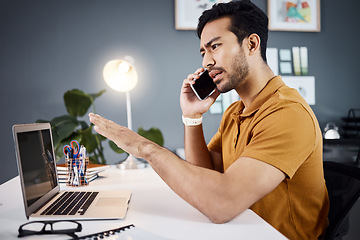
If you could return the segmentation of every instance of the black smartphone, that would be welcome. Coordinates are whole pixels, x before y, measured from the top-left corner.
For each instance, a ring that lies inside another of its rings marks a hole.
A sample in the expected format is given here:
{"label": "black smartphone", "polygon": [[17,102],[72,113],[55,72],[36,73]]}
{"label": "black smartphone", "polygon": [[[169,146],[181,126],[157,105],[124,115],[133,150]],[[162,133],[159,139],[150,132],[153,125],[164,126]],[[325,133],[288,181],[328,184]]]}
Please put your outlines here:
{"label": "black smartphone", "polygon": [[199,78],[195,80],[195,83],[190,85],[199,100],[204,100],[214,92],[216,88],[216,84],[214,83],[212,78],[209,75],[208,71],[206,70],[203,72],[202,72]]}

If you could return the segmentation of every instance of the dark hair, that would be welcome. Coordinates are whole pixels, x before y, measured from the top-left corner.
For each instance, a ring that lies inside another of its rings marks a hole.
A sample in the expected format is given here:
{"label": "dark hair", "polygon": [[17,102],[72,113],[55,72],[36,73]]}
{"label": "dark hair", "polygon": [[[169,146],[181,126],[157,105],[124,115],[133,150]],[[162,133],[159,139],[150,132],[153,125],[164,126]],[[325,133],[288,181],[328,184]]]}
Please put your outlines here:
{"label": "dark hair", "polygon": [[200,17],[197,28],[197,34],[200,39],[203,29],[207,23],[220,18],[228,16],[231,18],[231,25],[229,30],[234,33],[237,37],[240,44],[242,43],[243,39],[249,36],[254,33],[260,36],[260,40],[261,56],[266,63],[266,53],[268,34],[268,19],[265,13],[250,1],[248,0],[241,1],[233,1],[228,3],[224,3],[214,4],[211,9],[204,11]]}

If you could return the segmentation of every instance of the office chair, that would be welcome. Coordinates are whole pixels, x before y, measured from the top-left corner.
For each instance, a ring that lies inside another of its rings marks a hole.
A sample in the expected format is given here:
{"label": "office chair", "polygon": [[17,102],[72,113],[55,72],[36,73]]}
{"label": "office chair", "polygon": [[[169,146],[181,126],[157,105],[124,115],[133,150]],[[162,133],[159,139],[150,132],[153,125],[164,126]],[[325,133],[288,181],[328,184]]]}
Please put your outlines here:
{"label": "office chair", "polygon": [[349,220],[349,213],[352,208],[360,196],[360,168],[353,166],[341,164],[340,163],[324,161],[324,173],[330,201],[330,208],[328,217],[329,219],[329,225],[326,231],[325,239],[327,240],[340,239],[348,233],[350,227]]}

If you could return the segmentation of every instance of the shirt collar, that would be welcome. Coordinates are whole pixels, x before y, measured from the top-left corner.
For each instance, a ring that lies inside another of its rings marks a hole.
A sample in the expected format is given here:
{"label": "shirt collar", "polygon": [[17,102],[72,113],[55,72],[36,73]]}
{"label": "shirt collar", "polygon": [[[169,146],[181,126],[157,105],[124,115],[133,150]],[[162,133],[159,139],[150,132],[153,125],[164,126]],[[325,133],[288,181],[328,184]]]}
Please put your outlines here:
{"label": "shirt collar", "polygon": [[240,105],[240,111],[236,113],[233,114],[233,117],[237,118],[242,117],[248,117],[255,113],[281,86],[285,85],[285,84],[282,79],[281,76],[276,76],[274,77],[268,81],[264,88],[262,89],[258,95],[245,112],[242,112],[245,106],[243,102],[241,100]]}

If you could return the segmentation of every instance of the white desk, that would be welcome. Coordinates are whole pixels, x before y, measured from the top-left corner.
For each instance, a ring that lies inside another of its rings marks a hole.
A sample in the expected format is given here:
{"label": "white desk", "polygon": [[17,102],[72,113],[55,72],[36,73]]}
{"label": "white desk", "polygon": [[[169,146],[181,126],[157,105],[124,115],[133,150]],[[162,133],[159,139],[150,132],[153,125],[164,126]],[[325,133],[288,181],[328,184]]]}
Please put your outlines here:
{"label": "white desk", "polygon": [[[81,221],[84,230],[77,235],[82,236],[131,224],[147,232],[171,239],[287,239],[252,211],[247,210],[233,220],[225,224],[216,224],[212,223],[202,214],[175,194],[161,179],[151,168],[136,170],[119,170],[112,166],[111,168],[102,173],[103,177],[90,182],[89,186],[75,189],[95,190],[109,190],[114,189],[125,190],[131,190],[133,194],[126,218],[122,220],[86,221]],[[0,186],[0,239],[16,239],[18,227],[27,221],[25,215],[18,175]],[[51,239],[56,237],[49,235],[25,237],[24,239]],[[68,187],[61,185],[61,189],[73,189],[75,188]],[[64,235],[61,239],[67,239],[68,237]]]}

